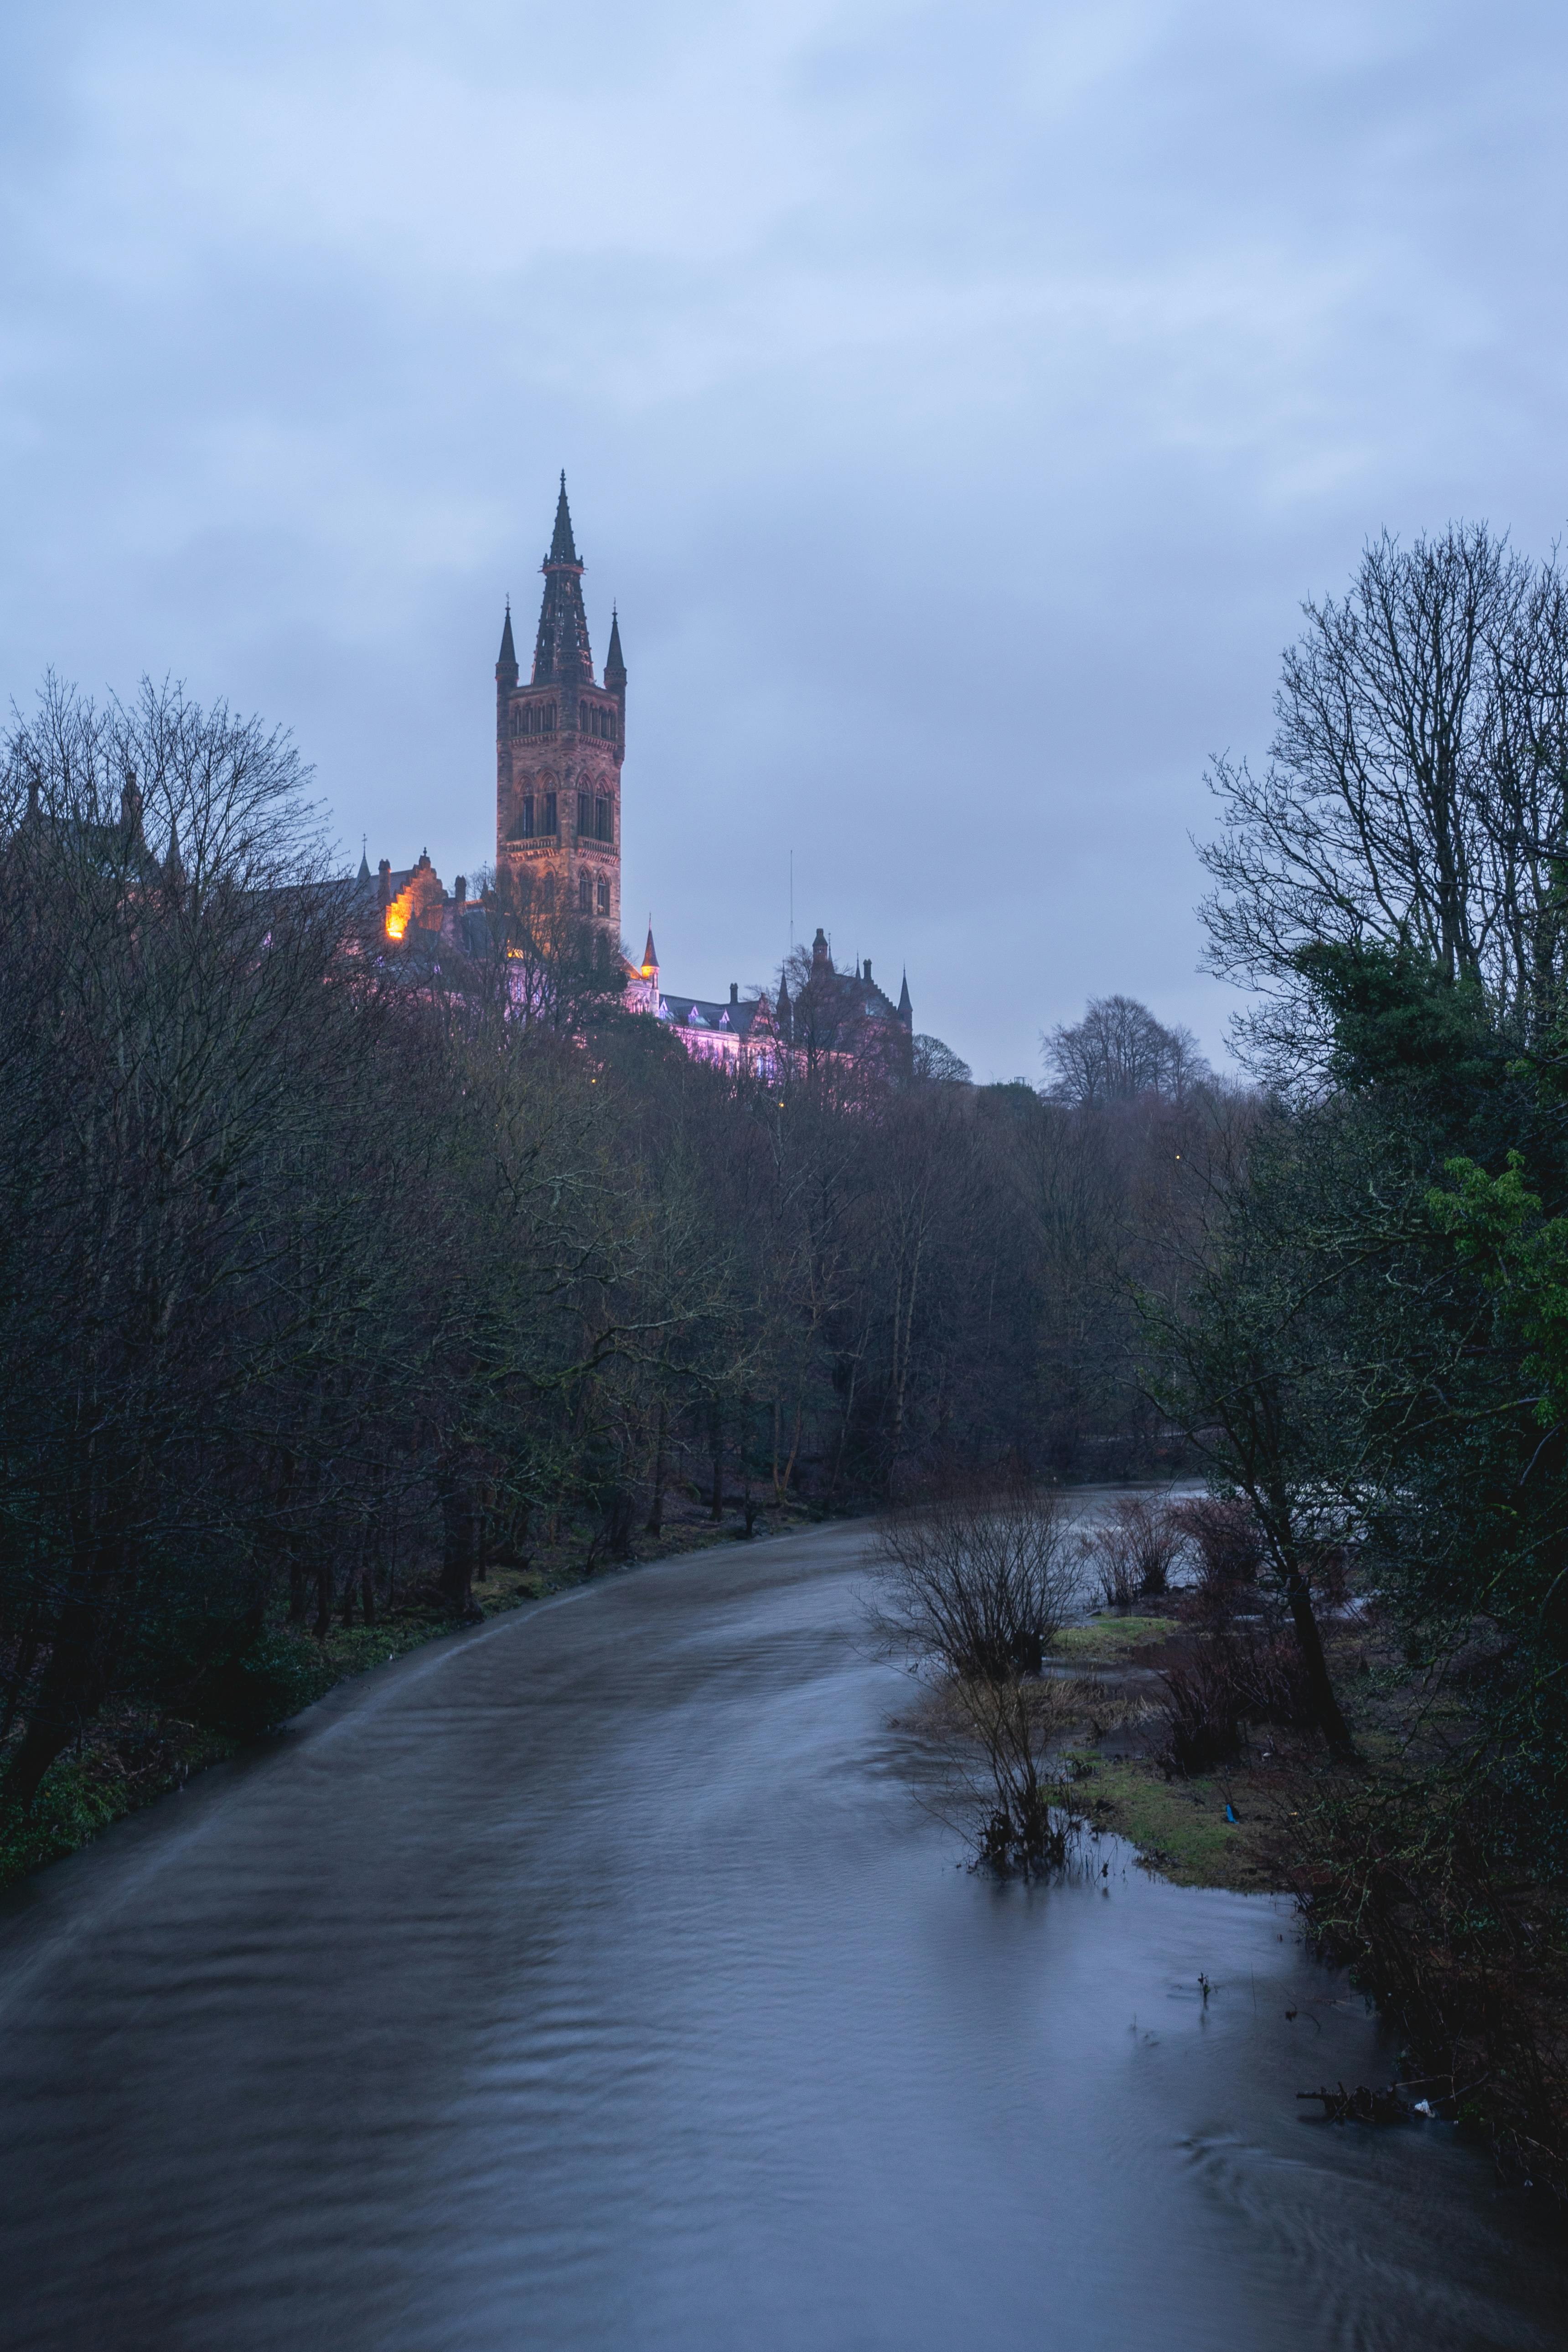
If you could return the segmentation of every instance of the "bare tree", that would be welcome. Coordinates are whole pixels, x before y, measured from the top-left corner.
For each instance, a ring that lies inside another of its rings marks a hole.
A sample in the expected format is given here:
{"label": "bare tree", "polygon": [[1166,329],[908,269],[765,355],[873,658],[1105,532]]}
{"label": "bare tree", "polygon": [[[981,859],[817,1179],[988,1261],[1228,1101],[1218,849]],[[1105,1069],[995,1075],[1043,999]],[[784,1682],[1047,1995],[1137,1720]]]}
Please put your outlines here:
{"label": "bare tree", "polygon": [[1208,781],[1221,804],[1223,834],[1200,853],[1215,886],[1204,908],[1212,969],[1262,993],[1237,1037],[1255,1067],[1280,1082],[1321,1072],[1330,1042],[1325,1018],[1303,978],[1302,950],[1337,945],[1411,950],[1447,978],[1481,985],[1503,1020],[1529,1031],[1553,1011],[1561,974],[1563,916],[1560,877],[1568,838],[1568,609],[1557,562],[1532,566],[1482,524],[1458,524],[1405,548],[1387,533],[1368,547],[1347,595],[1305,604],[1303,635],[1285,654],[1268,767],[1257,775],[1245,761],[1216,760]]}
{"label": "bare tree", "polygon": [[1055,1100],[1079,1106],[1116,1103],[1151,1095],[1177,1103],[1195,1085],[1211,1076],[1192,1034],[1184,1027],[1165,1028],[1142,1003],[1121,994],[1091,1001],[1083,1018],[1074,1025],[1059,1026],[1044,1040],[1045,1059],[1053,1075],[1049,1091]]}
{"label": "bare tree", "polygon": [[998,1681],[1038,1673],[1047,1650],[1075,1605],[1078,1588],[1063,1505],[1055,1491],[980,1490],[900,1508],[884,1518],[870,1556],[877,1572],[875,1620],[890,1644],[915,1662],[931,1662],[960,1678]]}
{"label": "bare tree", "polygon": [[1120,1496],[1100,1518],[1088,1526],[1080,1538],[1081,1549],[1105,1606],[1128,1607],[1137,1599],[1160,1597],[1168,1590],[1171,1570],[1185,1541],[1184,1528],[1163,1499],[1140,1496]]}

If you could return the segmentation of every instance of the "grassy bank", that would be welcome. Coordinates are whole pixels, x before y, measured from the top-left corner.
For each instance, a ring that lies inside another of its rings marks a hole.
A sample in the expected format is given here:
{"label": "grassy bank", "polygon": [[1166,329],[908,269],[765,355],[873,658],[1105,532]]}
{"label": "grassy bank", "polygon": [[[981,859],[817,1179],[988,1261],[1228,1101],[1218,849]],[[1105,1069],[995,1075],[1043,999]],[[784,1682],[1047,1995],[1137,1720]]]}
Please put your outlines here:
{"label": "grassy bank", "polygon": [[1233,1757],[1201,1772],[1173,1769],[1162,1673],[1191,1660],[1205,1635],[1179,1614],[1157,1619],[1105,1615],[1060,1637],[1058,1716],[1070,1719],[1057,1749],[1066,1803],[1089,1826],[1124,1836],[1149,1869],[1180,1885],[1288,1893],[1299,1900],[1310,1937],[1326,1958],[1347,1967],[1402,2036],[1398,2072],[1408,2095],[1489,2143],[1506,2177],[1568,2201],[1568,1909],[1560,1883],[1543,1881],[1526,1822],[1500,1818],[1469,1767],[1474,1730],[1458,1685],[1413,1678],[1389,1630],[1373,1616],[1343,1615],[1330,1630],[1331,1664],[1357,1750],[1354,1764],[1334,1765],[1311,1730],[1286,1722],[1252,1721]]}

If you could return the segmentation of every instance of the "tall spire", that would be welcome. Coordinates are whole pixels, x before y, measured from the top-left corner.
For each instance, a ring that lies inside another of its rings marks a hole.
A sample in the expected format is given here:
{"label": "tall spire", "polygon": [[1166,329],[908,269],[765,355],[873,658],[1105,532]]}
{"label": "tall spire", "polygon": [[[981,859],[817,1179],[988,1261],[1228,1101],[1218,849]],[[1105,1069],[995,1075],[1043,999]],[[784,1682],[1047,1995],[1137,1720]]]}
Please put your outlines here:
{"label": "tall spire", "polygon": [[577,562],[565,484],[565,477],[563,469],[560,478],[560,489],[552,545],[548,561],[552,563],[563,562]]}
{"label": "tall spire", "polygon": [[626,676],[618,628],[618,612],[613,607],[611,634],[605,669],[604,680],[606,690],[624,695]]}
{"label": "tall spire", "polygon": [[912,1030],[912,1006],[908,983],[906,971],[903,977],[897,1011],[899,1019],[906,1028]]}
{"label": "tall spire", "polygon": [[651,927],[650,917],[642,964],[642,970],[645,974],[650,974],[658,970],[658,960]]}
{"label": "tall spire", "polygon": [[583,565],[575,551],[563,473],[552,543],[542,567],[545,580],[531,677],[532,685],[593,685],[594,670],[581,584]]}
{"label": "tall spire", "polygon": [[516,667],[516,656],[509,597],[507,601],[503,631],[498,660],[500,664]]}

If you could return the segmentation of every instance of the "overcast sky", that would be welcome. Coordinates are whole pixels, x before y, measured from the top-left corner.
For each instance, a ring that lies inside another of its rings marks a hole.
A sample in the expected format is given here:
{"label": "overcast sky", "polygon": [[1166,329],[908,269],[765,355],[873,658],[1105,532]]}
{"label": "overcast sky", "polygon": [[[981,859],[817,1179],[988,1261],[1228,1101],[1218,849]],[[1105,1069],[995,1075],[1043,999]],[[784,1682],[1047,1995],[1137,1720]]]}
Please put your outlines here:
{"label": "overcast sky", "polygon": [[1560,5],[984,0],[584,0],[551,7],[482,0],[76,2],[0,13],[1,688],[23,699],[48,663],[94,690],[165,670],[289,725],[310,760],[346,861],[430,854],[448,884],[493,851],[493,669],[506,592],[531,644],[558,468],[567,469],[597,661],[617,598],[629,676],[624,919],[637,946],[650,909],[668,980],[706,995],[767,978],[795,931],[861,956],[984,1076],[1038,1073],[1039,1031],[1121,988],[1221,1047],[1229,994],[1202,977],[1190,834],[1207,827],[1206,757],[1266,745],[1274,675],[1303,597],[1342,585],[1366,535],[1483,516],[1542,551],[1568,516],[1563,290],[1568,18]]}

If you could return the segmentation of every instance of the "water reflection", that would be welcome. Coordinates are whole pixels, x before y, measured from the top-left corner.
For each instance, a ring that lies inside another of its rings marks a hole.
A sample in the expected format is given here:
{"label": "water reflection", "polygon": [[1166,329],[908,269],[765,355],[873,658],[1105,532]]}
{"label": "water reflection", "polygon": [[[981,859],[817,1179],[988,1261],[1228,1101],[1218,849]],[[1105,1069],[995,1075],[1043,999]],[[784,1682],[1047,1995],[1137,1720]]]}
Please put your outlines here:
{"label": "water reflection", "polygon": [[271,1755],[164,1806],[43,1880],[12,1908],[0,1953],[3,2240],[10,2344],[55,2347],[1533,2347],[1560,2343],[1561,2270],[1443,2126],[1378,2132],[1303,2120],[1292,2094],[1322,2079],[1374,2080],[1387,2061],[1362,2002],[1303,1958],[1284,1906],[1152,1883],[1118,1847],[1061,1887],[995,1888],[955,1867],[956,1843],[914,1800],[921,1760],[889,1725],[899,1685],[856,1640],[855,1529],[725,1552],[626,1578],[417,1657],[319,1709]]}

